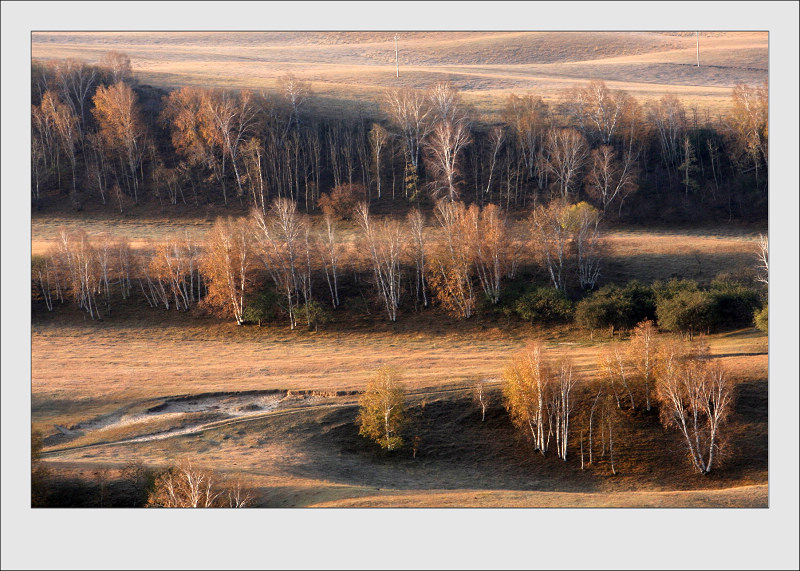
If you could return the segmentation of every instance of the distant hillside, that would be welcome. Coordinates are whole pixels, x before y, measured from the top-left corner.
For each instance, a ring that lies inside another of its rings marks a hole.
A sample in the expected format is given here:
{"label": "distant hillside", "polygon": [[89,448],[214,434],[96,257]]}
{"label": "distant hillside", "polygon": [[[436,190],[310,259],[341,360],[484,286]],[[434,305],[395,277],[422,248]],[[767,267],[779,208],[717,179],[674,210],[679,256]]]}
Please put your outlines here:
{"label": "distant hillside", "polygon": [[140,81],[158,86],[196,85],[238,88],[272,89],[276,78],[290,71],[312,82],[315,93],[340,107],[345,100],[375,101],[386,87],[398,86],[425,87],[440,79],[452,80],[470,101],[490,112],[508,93],[534,90],[548,98],[557,98],[561,90],[597,77],[642,99],[659,97],[668,91],[712,109],[725,109],[729,105],[730,89],[737,83],[760,83],[768,77],[768,34],[753,32],[703,32],[700,36],[701,67],[696,67],[696,47],[694,33],[677,32],[398,32],[400,78],[396,78],[394,32],[40,32],[32,35],[32,57],[46,59],[77,58],[97,63],[109,49],[129,53]]}

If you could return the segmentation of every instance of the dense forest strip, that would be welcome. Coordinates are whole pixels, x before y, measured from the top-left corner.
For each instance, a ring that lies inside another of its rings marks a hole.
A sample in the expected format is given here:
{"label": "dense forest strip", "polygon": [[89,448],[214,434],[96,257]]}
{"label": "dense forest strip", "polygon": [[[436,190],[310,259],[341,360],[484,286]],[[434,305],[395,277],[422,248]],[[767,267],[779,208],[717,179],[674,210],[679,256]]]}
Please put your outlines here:
{"label": "dense forest strip", "polygon": [[431,81],[425,89],[385,88],[378,108],[362,106],[355,117],[340,114],[332,117],[312,111],[313,85],[290,74],[280,77],[277,90],[234,90],[182,87],[169,91],[138,83],[127,55],[109,51],[100,65],[74,60],[33,61],[32,74],[32,205],[42,209],[96,209],[132,215],[153,204],[166,213],[186,207],[206,216],[209,207],[234,205],[265,210],[276,197],[292,200],[306,213],[319,212],[321,200],[343,184],[356,188],[358,197],[386,212],[416,204],[427,210],[442,196],[483,206],[492,203],[513,211],[557,198],[589,202],[611,217],[626,221],[697,222],[766,219],[767,160],[767,84],[737,85],[731,92],[731,112],[725,118],[672,95],[641,103],[628,93],[597,81],[578,84],[550,102],[530,93],[507,95],[497,116],[490,119],[465,102],[460,90],[448,81]]}

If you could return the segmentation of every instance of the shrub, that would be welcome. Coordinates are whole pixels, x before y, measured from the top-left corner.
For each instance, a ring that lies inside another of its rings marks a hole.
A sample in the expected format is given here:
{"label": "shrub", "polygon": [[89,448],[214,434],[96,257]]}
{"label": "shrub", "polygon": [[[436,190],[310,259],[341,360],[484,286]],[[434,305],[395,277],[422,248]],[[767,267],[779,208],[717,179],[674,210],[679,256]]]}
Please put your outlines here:
{"label": "shrub", "polygon": [[319,198],[318,205],[322,211],[340,219],[348,220],[352,218],[357,204],[366,198],[366,190],[362,185],[356,184],[340,184],[332,189],[328,194],[324,194]]}
{"label": "shrub", "polygon": [[605,286],[588,297],[580,301],[576,306],[575,315],[576,322],[583,327],[590,329],[614,328],[623,327],[623,316],[629,312],[629,303],[621,293],[621,288],[613,284]]}
{"label": "shrub", "polygon": [[697,332],[710,330],[713,319],[713,300],[711,295],[705,291],[686,289],[668,297],[661,297],[657,303],[657,315],[659,328],[669,331],[678,332],[682,335],[687,335],[691,339]]}
{"label": "shrub", "polygon": [[652,287],[644,285],[636,280],[632,280],[624,288],[623,293],[630,303],[629,311],[626,321],[626,327],[631,328],[647,319],[654,319],[656,316],[656,299]]}
{"label": "shrub", "polygon": [[263,322],[270,322],[277,318],[278,296],[273,288],[266,288],[247,298],[243,313],[243,320],[252,323],[258,323],[259,327]]}
{"label": "shrub", "polygon": [[572,315],[572,303],[565,297],[564,293],[552,287],[539,287],[526,293],[519,298],[514,305],[514,311],[525,321],[549,323],[568,321]]}
{"label": "shrub", "polygon": [[671,298],[683,292],[694,292],[699,291],[699,287],[696,281],[684,279],[680,280],[673,278],[668,282],[654,281],[651,287],[655,300],[656,304],[665,299]]}
{"label": "shrub", "polygon": [[714,281],[710,292],[712,305],[711,312],[711,326],[716,328],[731,327],[745,327],[751,324],[754,313],[761,305],[758,292],[754,289],[736,282],[726,281]]}
{"label": "shrub", "polygon": [[328,322],[330,318],[329,312],[318,302],[314,301],[311,301],[306,304],[301,306],[295,311],[296,319],[299,321],[305,320],[308,325],[309,329],[313,328],[316,332],[320,324],[324,324]]}
{"label": "shrub", "polygon": [[754,316],[754,323],[756,327],[764,333],[768,333],[768,305],[764,305],[762,309],[755,311]]}
{"label": "shrub", "polygon": [[760,305],[758,291],[737,281],[718,279],[713,282],[709,290],[701,290],[696,282],[689,280],[672,280],[668,283],[654,282],[653,289],[656,299],[659,326],[666,330],[674,331],[691,336],[698,331],[732,327],[744,327],[752,322],[754,312]]}
{"label": "shrub", "polygon": [[624,288],[613,284],[606,285],[578,303],[575,310],[575,319],[578,324],[589,329],[600,329],[605,328],[618,329],[629,329],[645,319],[655,317],[655,303],[652,290],[636,281],[631,281]]}

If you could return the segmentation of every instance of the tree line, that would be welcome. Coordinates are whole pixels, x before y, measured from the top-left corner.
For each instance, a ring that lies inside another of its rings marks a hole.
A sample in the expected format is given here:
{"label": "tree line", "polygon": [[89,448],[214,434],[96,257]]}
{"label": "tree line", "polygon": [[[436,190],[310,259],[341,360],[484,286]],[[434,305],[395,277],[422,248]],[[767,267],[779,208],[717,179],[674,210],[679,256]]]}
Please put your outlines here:
{"label": "tree line", "polygon": [[153,307],[186,311],[200,305],[237,322],[268,320],[276,308],[293,329],[302,318],[310,325],[325,307],[333,311],[342,304],[342,283],[369,284],[388,321],[396,321],[403,303],[411,299],[418,310],[436,303],[457,318],[470,318],[481,301],[497,307],[505,281],[516,277],[524,256],[540,256],[556,287],[563,292],[576,273],[576,287],[593,287],[599,271],[600,213],[586,202],[572,205],[556,200],[531,212],[529,234],[515,230],[504,210],[493,204],[480,206],[441,198],[435,205],[432,219],[415,207],[404,217],[375,217],[366,201],[358,201],[348,184],[333,192],[334,200],[324,202],[322,219],[307,216],[291,198],[275,198],[265,211],[255,207],[247,218],[220,217],[203,238],[187,232],[134,251],[126,238],[103,235],[92,238],[84,230],[63,228],[46,255],[32,259],[33,294],[50,310],[70,298],[93,319],[111,313],[115,301],[126,300],[135,293]]}
{"label": "tree line", "polygon": [[432,206],[438,199],[503,206],[506,210],[539,206],[555,196],[570,202],[586,201],[606,215],[628,220],[717,218],[765,219],[768,159],[768,86],[737,85],[731,92],[731,111],[725,118],[686,104],[672,94],[643,105],[625,91],[609,89],[602,81],[592,81],[562,93],[559,100],[549,102],[534,94],[509,94],[497,116],[483,115],[464,102],[457,88],[447,82],[436,82],[427,89],[389,88],[382,97],[379,111],[371,116],[362,109],[333,118],[311,113],[309,103],[314,96],[311,84],[289,74],[279,79],[275,89],[254,91],[184,87],[167,92],[137,83],[127,55],[111,51],[98,66],[74,60],[32,62],[32,203],[39,207],[68,200],[78,210],[90,201],[125,211],[144,201],[158,201],[164,208],[181,203],[195,207],[218,204],[257,208],[265,213],[275,198],[288,198],[308,213],[318,210],[320,200],[342,184],[356,187],[361,201]]}
{"label": "tree line", "polygon": [[[481,207],[443,198],[435,204],[432,218],[415,207],[404,217],[374,217],[367,201],[357,201],[346,184],[333,193],[335,200],[323,204],[323,216],[314,218],[302,212],[295,201],[276,197],[265,212],[255,207],[247,217],[220,217],[204,237],[186,231],[134,250],[126,237],[90,236],[83,230],[63,228],[46,254],[32,258],[32,297],[50,312],[70,299],[92,319],[112,316],[115,307],[135,297],[151,307],[177,311],[202,310],[240,324],[284,320],[292,330],[302,323],[315,329],[348,301],[351,312],[359,298],[369,302],[356,311],[369,314],[373,308],[393,323],[405,311],[421,311],[434,306],[457,319],[469,319],[477,313],[507,314],[538,324],[575,323],[589,330],[628,330],[643,319],[656,319],[662,328],[690,336],[714,330],[752,325],[755,313],[766,323],[766,287],[768,267],[765,240],[754,253],[755,281],[722,276],[705,288],[690,280],[598,286],[604,241],[601,212],[587,203],[569,204],[557,198],[532,210],[522,223],[511,225],[507,212],[492,203]],[[349,221],[340,218],[349,211]]]}
{"label": "tree line", "polygon": [[[725,455],[726,436],[724,427],[733,411],[734,395],[728,373],[709,359],[708,346],[699,341],[684,341],[660,334],[652,321],[645,320],[635,326],[629,341],[608,343],[599,354],[597,379],[582,379],[569,356],[551,357],[541,340],[534,340],[510,359],[502,374],[502,402],[513,424],[542,457],[552,452],[565,463],[570,455],[579,455],[581,471],[603,463],[613,475],[617,473],[614,444],[623,432],[630,432],[630,420],[637,410],[657,410],[663,428],[676,430],[680,434],[692,467],[698,473],[709,474]],[[388,364],[376,369],[359,402],[359,411],[356,421],[361,435],[389,451],[404,447],[409,418],[401,372]],[[486,410],[497,396],[483,381],[475,385],[474,395],[484,423]]]}

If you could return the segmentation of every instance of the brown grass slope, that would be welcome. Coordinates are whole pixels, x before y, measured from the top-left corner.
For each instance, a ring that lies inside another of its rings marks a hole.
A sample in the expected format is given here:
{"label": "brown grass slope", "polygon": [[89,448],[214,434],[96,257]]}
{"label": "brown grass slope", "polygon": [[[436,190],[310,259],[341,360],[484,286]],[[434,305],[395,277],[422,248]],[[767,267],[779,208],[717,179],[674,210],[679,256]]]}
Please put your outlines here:
{"label": "brown grass slope", "polygon": [[71,465],[88,471],[102,467],[120,467],[134,459],[152,466],[165,466],[187,456],[228,476],[239,477],[258,492],[261,507],[342,506],[468,507],[601,506],[631,507],[650,506],[675,507],[765,507],[767,474],[766,384],[760,381],[737,384],[738,398],[732,431],[735,443],[721,468],[707,477],[692,474],[679,435],[662,430],[655,414],[628,414],[615,442],[616,476],[610,474],[608,455],[596,458],[593,466],[580,471],[577,442],[573,442],[567,463],[552,456],[542,457],[513,430],[504,409],[496,402],[483,422],[465,392],[434,393],[414,391],[410,398],[413,432],[422,435],[415,458],[408,449],[395,453],[383,453],[359,436],[355,425],[356,405],[351,397],[319,399],[306,407],[217,426],[208,430],[157,441],[112,444],[46,453],[47,461],[54,467]]}
{"label": "brown grass slope", "polygon": [[195,85],[263,89],[274,89],[275,79],[289,71],[313,82],[317,110],[337,111],[348,108],[342,103],[358,98],[373,112],[383,90],[397,85],[424,88],[438,80],[450,80],[481,110],[493,112],[508,93],[535,90],[547,98],[558,98],[560,90],[594,79],[603,79],[613,88],[624,88],[644,100],[671,92],[715,111],[724,111],[729,105],[730,88],[738,82],[757,83],[767,78],[768,52],[767,33],[743,32],[705,33],[701,35],[701,68],[696,68],[694,37],[654,32],[400,32],[401,78],[395,78],[393,34],[381,32],[182,32],[79,32],[36,32],[32,39],[32,57],[50,59],[72,57],[98,62],[110,48],[129,53],[140,81],[161,86]]}

